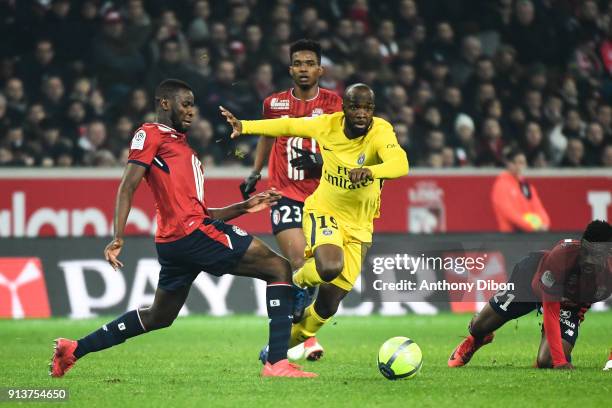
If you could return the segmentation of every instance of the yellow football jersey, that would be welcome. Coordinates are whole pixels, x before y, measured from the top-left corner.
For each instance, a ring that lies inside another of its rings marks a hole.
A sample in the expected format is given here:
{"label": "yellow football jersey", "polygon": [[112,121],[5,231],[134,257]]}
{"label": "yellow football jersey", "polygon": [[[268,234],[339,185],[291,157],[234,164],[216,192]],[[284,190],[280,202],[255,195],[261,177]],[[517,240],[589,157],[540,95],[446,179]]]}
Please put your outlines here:
{"label": "yellow football jersey", "polygon": [[[351,235],[364,242],[370,242],[373,228],[373,219],[379,216],[382,179],[396,178],[407,174],[409,166],[405,151],[399,145],[391,124],[383,119],[375,117],[367,135],[353,139],[347,138],[344,133],[344,112],[338,112],[333,114],[302,118],[288,118],[248,121],[242,121],[242,133],[277,137],[288,136],[314,138],[319,145],[324,161],[320,184],[313,194],[305,200],[305,208],[331,214],[339,220],[343,225],[351,230]],[[349,170],[362,167],[370,168],[375,180],[367,180],[354,185],[349,178]]]}

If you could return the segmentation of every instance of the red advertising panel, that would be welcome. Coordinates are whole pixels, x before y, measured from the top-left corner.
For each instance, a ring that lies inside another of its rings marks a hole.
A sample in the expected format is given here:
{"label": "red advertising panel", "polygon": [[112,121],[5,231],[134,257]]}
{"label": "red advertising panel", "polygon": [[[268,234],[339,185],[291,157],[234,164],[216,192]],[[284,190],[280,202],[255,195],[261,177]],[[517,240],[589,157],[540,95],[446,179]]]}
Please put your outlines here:
{"label": "red advertising panel", "polygon": [[[111,234],[112,217],[118,179],[80,178],[63,178],[41,179],[33,178],[0,178],[0,237],[69,236],[107,236]],[[490,198],[494,175],[423,175],[419,174],[386,182],[383,191],[381,218],[375,221],[376,232],[407,232],[422,233],[445,232],[493,232],[497,229]],[[550,216],[552,231],[582,230],[587,222],[595,218],[612,219],[612,176],[579,176],[533,177],[529,178],[538,191],[541,199]],[[148,186],[143,182],[135,197],[129,221],[128,234],[151,234],[155,227],[154,204]],[[242,178],[219,179],[209,178],[205,180],[205,196],[209,207],[222,206],[241,200],[238,188]],[[264,211],[257,214],[250,214],[239,218],[234,222],[253,234],[270,233],[269,213]]]}

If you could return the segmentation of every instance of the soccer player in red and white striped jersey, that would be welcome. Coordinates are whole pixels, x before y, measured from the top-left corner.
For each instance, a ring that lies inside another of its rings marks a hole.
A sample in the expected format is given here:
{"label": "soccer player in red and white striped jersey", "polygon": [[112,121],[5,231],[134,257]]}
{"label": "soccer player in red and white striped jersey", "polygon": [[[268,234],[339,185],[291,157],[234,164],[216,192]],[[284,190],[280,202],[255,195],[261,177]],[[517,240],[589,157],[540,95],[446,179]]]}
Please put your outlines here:
{"label": "soccer player in red and white striped jersey", "polygon": [[[290,262],[293,271],[298,269],[304,264],[304,251],[306,243],[302,229],[303,204],[306,198],[313,193],[319,183],[322,163],[319,147],[314,139],[290,137],[274,138],[260,137],[257,147],[253,173],[239,186],[245,200],[253,191],[268,157],[268,167],[269,187],[276,189],[282,197],[277,204],[271,207],[271,220],[272,230],[282,253]],[[290,50],[291,65],[289,71],[294,83],[294,87],[268,96],[263,103],[263,119],[272,119],[284,117],[310,117],[337,112],[342,109],[342,98],[335,93],[319,87],[319,79],[323,73],[320,44],[311,40],[299,40],[291,45]],[[307,358],[316,359],[321,357],[322,349],[314,337],[307,341]],[[294,321],[299,322],[304,305],[296,305],[294,312]]]}
{"label": "soccer player in red and white striped jersey", "polygon": [[268,308],[270,349],[261,376],[286,377],[315,377],[315,374],[302,371],[286,359],[291,329],[294,291],[291,284],[291,268],[288,262],[264,244],[241,229],[225,222],[246,213],[259,211],[275,204],[280,197],[275,191],[266,191],[242,202],[222,208],[209,208],[206,204],[203,166],[185,139],[194,114],[194,95],[188,84],[178,80],[170,79],[162,82],[155,91],[157,123],[146,123],[137,130],[131,142],[129,157],[117,194],[114,222],[114,237],[104,250],[106,260],[116,269],[124,266],[118,259],[124,244],[124,231],[131,205],[133,194],[144,177],[153,192],[157,211],[156,249],[161,267],[158,284],[153,303],[150,307],[131,310],[77,341],[61,338],[56,340],[56,346],[51,364],[50,376],[61,377],[80,359],[86,355],[120,344],[133,337],[170,326],[177,316],[185,301],[192,283],[202,270],[217,277],[227,273],[261,279],[267,281],[266,302]]}

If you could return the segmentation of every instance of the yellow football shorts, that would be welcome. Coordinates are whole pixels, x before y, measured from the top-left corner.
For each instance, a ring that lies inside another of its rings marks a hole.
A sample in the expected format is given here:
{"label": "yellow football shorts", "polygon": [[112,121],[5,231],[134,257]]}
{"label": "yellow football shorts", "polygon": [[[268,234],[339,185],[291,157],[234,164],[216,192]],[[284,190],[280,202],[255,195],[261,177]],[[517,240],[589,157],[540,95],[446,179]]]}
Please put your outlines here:
{"label": "yellow football shorts", "polygon": [[350,292],[361,272],[361,267],[370,243],[365,243],[353,237],[333,215],[316,211],[308,211],[304,208],[302,227],[306,239],[305,258],[307,259],[314,256],[314,251],[319,245],[330,244],[338,246],[342,248],[344,253],[344,268],[340,275],[329,283]]}

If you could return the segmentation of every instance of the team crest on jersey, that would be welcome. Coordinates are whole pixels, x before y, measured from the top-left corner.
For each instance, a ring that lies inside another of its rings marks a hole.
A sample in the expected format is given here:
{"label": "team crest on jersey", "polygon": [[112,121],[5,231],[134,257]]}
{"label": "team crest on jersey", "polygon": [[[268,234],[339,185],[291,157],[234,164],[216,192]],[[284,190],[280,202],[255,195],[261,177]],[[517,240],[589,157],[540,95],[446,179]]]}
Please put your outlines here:
{"label": "team crest on jersey", "polygon": [[284,99],[272,98],[270,101],[270,108],[274,110],[280,110],[289,109],[290,105],[290,101],[288,99]]}
{"label": "team crest on jersey", "polygon": [[324,112],[322,108],[316,108],[312,110],[311,117],[316,117],[324,114]]}
{"label": "team crest on jersey", "polygon": [[322,234],[326,236],[329,236],[333,234],[333,230],[332,230],[328,228],[322,230]]}
{"label": "team crest on jersey", "polygon": [[279,210],[273,210],[272,215],[272,220],[274,224],[274,225],[278,225],[280,221],[280,214]]}
{"label": "team crest on jersey", "polygon": [[232,228],[233,232],[240,236],[246,236],[248,235],[247,232],[236,226],[232,226]]}
{"label": "team crest on jersey", "polygon": [[359,159],[358,157],[357,163],[360,167],[361,166],[364,164],[365,160],[365,155],[363,152],[361,155],[360,153]]}
{"label": "team crest on jersey", "polygon": [[142,129],[135,134],[132,140],[131,147],[132,150],[143,150],[146,137],[146,132]]}

